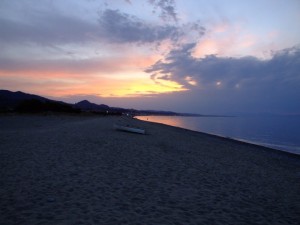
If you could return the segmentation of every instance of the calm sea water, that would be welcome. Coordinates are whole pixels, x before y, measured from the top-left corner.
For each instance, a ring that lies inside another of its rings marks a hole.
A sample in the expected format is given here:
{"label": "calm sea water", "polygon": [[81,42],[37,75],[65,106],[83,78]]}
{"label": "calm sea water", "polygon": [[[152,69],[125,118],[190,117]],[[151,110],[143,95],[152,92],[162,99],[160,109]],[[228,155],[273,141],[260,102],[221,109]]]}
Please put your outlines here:
{"label": "calm sea water", "polygon": [[167,116],[139,116],[138,119],[151,121],[184,128],[231,138],[274,148],[280,150],[300,154],[300,116],[272,116],[264,117],[260,116],[222,117],[189,117]]}

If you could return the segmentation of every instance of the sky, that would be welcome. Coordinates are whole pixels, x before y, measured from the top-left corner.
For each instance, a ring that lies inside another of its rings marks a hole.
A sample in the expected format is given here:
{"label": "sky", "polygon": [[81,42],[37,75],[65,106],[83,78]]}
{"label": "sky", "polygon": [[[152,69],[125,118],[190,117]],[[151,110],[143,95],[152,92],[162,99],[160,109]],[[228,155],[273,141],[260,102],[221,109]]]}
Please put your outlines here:
{"label": "sky", "polygon": [[0,0],[0,89],[15,91],[21,91],[71,103],[75,103],[84,99],[100,104],[140,109],[168,110],[182,112],[211,114],[242,113],[271,113],[300,114],[300,0],[294,0],[194,0],[26,0]]}

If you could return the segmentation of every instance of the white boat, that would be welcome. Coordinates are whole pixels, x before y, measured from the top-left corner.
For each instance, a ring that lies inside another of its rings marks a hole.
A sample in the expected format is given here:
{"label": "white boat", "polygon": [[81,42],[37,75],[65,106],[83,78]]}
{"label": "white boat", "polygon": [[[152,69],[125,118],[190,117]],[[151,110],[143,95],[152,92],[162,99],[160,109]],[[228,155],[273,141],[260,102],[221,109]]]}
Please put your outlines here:
{"label": "white boat", "polygon": [[124,125],[114,124],[114,129],[124,131],[130,132],[134,133],[145,134],[145,130],[141,128],[133,127],[129,125]]}

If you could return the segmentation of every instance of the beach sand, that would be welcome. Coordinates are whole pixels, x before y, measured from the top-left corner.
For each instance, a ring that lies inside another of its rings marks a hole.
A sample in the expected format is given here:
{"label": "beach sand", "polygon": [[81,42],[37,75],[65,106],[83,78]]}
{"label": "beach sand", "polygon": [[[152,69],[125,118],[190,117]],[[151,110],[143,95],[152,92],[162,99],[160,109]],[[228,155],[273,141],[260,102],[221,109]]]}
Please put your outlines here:
{"label": "beach sand", "polygon": [[146,128],[147,136],[113,130],[113,124],[119,117],[97,117],[58,115],[46,116],[15,115],[13,116],[0,116],[0,224],[31,224],[101,224],[158,225],[229,224],[300,224],[300,157],[290,154],[232,140],[164,125],[135,120],[130,123]]}

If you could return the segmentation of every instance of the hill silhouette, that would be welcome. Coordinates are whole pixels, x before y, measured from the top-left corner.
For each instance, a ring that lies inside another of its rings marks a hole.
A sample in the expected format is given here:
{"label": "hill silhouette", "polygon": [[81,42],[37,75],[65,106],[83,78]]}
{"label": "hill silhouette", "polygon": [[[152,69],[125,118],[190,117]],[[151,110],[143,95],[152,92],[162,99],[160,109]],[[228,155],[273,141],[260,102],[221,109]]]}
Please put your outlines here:
{"label": "hill silhouette", "polygon": [[0,112],[13,112],[28,113],[51,112],[61,112],[74,113],[85,112],[98,114],[103,115],[120,115],[124,114],[139,115],[155,115],[178,116],[202,116],[198,114],[178,113],[170,111],[150,110],[143,110],[129,109],[118,107],[111,107],[107,105],[103,104],[98,104],[92,103],[87,100],[83,100],[75,104],[71,104],[60,101],[53,100],[43,97],[18,91],[14,92],[7,90],[0,90]]}
{"label": "hill silhouette", "polygon": [[70,113],[79,112],[79,110],[74,108],[72,105],[61,101],[57,101],[48,99],[37,95],[30,94],[18,91],[14,92],[6,90],[0,90],[0,112],[14,112],[27,113],[50,112],[66,112]]}

